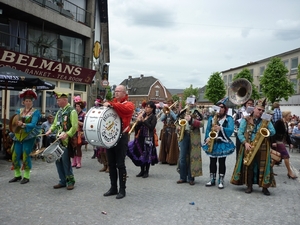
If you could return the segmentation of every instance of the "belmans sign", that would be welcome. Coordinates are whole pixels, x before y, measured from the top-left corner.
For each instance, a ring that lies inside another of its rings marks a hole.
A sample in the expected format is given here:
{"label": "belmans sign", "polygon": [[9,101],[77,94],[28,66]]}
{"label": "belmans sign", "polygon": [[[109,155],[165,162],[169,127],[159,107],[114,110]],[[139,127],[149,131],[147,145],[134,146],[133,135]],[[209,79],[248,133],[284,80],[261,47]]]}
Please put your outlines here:
{"label": "belmans sign", "polygon": [[89,69],[77,66],[50,60],[12,51],[0,48],[0,67],[7,66],[21,71],[31,75],[37,76],[41,78],[49,78],[79,83],[91,84],[96,72],[96,71]]}

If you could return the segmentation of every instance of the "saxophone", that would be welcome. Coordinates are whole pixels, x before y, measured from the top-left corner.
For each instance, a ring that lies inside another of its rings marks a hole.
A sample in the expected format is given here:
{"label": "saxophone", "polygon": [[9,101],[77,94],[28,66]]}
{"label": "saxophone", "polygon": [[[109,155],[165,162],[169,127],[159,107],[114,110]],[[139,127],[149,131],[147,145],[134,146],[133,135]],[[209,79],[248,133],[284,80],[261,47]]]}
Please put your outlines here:
{"label": "saxophone", "polygon": [[208,143],[209,146],[208,151],[209,153],[213,151],[212,150],[214,145],[214,140],[215,140],[217,136],[217,132],[213,130],[213,128],[216,124],[217,126],[218,119],[217,121],[218,114],[216,113],[213,118],[213,122],[211,127],[211,131],[209,133],[209,137],[210,139]]}
{"label": "saxophone", "polygon": [[265,138],[270,136],[270,133],[268,129],[267,128],[270,121],[263,118],[261,127],[259,131],[256,135],[254,140],[251,143],[252,148],[251,150],[247,152],[245,151],[243,162],[245,166],[249,166],[253,160],[258,150],[262,143],[262,142]]}
{"label": "saxophone", "polygon": [[[180,128],[179,138],[178,140],[179,142],[183,140],[185,128],[187,123],[187,120],[185,119],[181,119],[177,122],[179,122]],[[190,113],[190,107],[189,105],[185,108],[186,110],[186,111],[185,115],[189,115]]]}

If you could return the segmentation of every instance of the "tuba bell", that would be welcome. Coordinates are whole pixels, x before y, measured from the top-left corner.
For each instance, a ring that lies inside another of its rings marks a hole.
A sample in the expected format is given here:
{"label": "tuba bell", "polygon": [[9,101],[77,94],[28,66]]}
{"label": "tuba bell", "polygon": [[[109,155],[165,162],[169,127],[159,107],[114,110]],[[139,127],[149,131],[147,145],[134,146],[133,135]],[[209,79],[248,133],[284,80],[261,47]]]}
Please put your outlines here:
{"label": "tuba bell", "polygon": [[251,96],[252,92],[252,86],[250,82],[246,79],[244,78],[240,78],[232,82],[232,83],[229,88],[228,95],[229,100],[234,104],[237,105],[241,105],[248,101]]}

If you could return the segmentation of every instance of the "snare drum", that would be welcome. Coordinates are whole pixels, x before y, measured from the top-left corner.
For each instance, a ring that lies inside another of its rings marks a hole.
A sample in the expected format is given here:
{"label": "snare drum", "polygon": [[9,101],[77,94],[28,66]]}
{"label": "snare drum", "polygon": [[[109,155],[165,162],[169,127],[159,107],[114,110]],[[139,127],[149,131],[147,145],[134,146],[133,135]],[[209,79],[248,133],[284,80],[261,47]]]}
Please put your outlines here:
{"label": "snare drum", "polygon": [[120,118],[114,109],[107,107],[103,106],[101,107],[94,107],[89,110],[86,115],[84,121],[83,129],[85,138],[88,143],[95,146],[99,146],[108,149],[114,147],[118,142],[121,136],[121,130],[122,126]]}
{"label": "snare drum", "polygon": [[48,163],[52,163],[59,159],[60,159],[64,152],[61,148],[59,144],[59,142],[55,142],[46,148],[42,154],[42,155]]}

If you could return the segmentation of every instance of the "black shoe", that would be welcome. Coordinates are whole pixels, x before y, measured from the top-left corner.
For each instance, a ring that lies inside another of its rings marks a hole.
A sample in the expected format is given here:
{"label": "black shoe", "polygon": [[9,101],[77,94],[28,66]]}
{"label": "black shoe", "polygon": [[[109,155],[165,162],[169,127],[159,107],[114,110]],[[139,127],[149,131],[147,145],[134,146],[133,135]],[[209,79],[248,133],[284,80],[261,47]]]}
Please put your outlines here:
{"label": "black shoe", "polygon": [[25,178],[23,178],[20,183],[21,184],[25,184],[29,182],[29,179]]}
{"label": "black shoe", "polygon": [[148,173],[144,173],[143,178],[146,178],[150,175]]}
{"label": "black shoe", "polygon": [[270,194],[270,193],[267,188],[263,188],[262,191],[264,195],[269,196]]}
{"label": "black shoe", "polygon": [[108,196],[117,195],[118,193],[118,191],[111,188],[107,191],[107,192],[102,195],[106,197]]}
{"label": "black shoe", "polygon": [[142,170],[140,173],[135,176],[137,177],[143,177],[144,173]]}
{"label": "black shoe", "polygon": [[19,177],[15,177],[8,182],[10,183],[20,181],[22,178],[20,175]]}
{"label": "black shoe", "polygon": [[116,199],[121,199],[125,197],[126,195],[125,189],[124,191],[120,191],[116,197]]}

